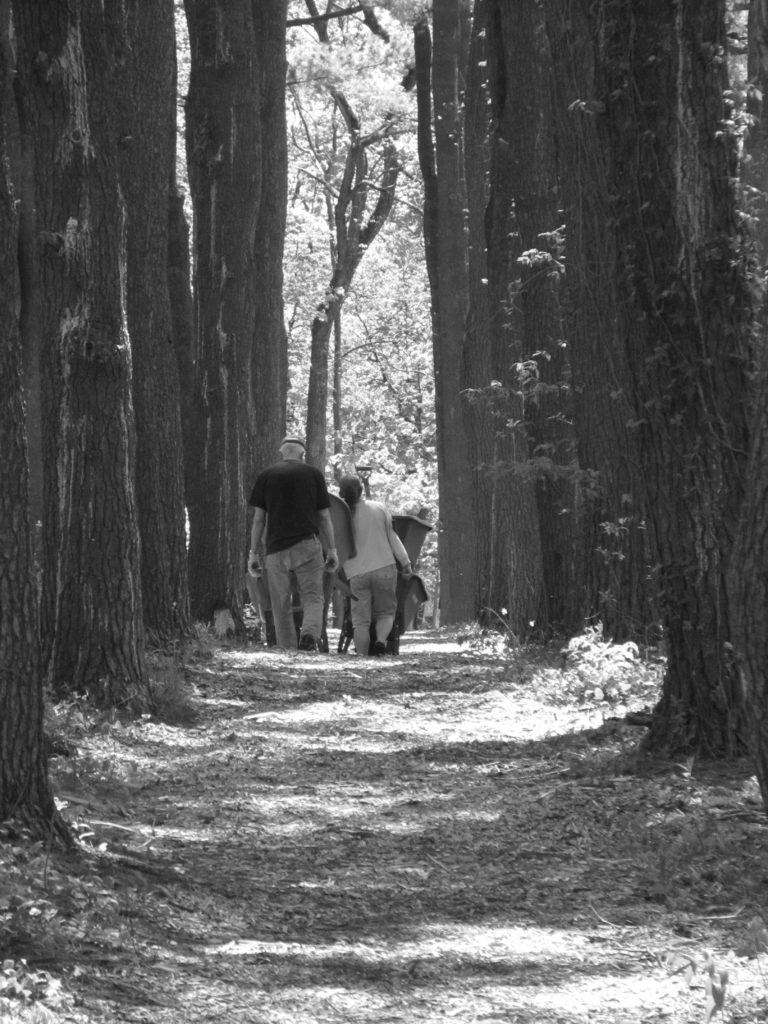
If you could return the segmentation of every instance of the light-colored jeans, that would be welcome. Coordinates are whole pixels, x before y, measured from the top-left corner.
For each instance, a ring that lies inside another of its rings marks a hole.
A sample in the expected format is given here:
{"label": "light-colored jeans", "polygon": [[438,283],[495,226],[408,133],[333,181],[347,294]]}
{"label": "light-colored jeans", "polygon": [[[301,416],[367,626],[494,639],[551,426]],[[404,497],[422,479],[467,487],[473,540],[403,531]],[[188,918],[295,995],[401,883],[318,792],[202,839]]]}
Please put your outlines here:
{"label": "light-colored jeans", "polygon": [[350,581],[350,588],[355,599],[351,604],[351,613],[356,651],[363,656],[369,653],[370,626],[372,621],[375,625],[377,641],[385,642],[393,626],[397,608],[396,588],[397,584],[397,566],[393,564],[372,571],[353,576]]}
{"label": "light-colored jeans", "polygon": [[321,638],[323,620],[324,596],[323,588],[324,559],[319,539],[315,537],[299,542],[290,548],[265,556],[264,560],[275,627],[277,647],[297,650],[297,638],[293,615],[291,570],[295,574],[296,582],[303,608],[302,634],[311,634],[317,642]]}

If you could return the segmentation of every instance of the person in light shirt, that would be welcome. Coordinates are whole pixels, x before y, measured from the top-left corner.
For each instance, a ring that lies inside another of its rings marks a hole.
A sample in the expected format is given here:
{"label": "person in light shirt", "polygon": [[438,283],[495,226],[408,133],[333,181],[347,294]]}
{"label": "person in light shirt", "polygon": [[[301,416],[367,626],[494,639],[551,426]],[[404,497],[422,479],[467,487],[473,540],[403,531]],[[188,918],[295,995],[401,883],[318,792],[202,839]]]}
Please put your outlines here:
{"label": "person in light shirt", "polygon": [[[363,497],[363,486],[358,476],[351,475],[340,478],[339,494],[350,508],[356,554],[345,561],[342,567],[349,583],[352,594],[351,611],[355,647],[358,655],[385,655],[387,640],[394,624],[397,607],[396,591],[398,567],[405,578],[412,576],[412,569],[408,554],[401,540],[394,531],[391,514],[382,503]],[[371,627],[374,623],[375,637],[371,648]]]}

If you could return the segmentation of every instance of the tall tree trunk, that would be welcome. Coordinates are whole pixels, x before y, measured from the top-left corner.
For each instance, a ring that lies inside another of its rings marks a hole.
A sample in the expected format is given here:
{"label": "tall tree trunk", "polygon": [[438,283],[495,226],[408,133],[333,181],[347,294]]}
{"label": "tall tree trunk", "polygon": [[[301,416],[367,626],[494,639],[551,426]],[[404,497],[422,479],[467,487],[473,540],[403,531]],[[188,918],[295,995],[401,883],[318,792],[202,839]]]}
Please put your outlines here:
{"label": "tall tree trunk", "polygon": [[765,264],[768,259],[768,102],[765,95],[768,84],[768,0],[751,0],[749,8],[748,35],[748,79],[752,87],[747,93],[747,109],[752,118],[745,140],[745,150],[748,157],[743,166],[742,175],[748,189],[745,204],[750,214],[754,235],[758,243],[761,262]]}
{"label": "tall tree trunk", "polygon": [[727,129],[724,0],[649,0],[639,5],[628,0],[604,0],[594,10],[600,93],[606,107],[599,121],[610,158],[608,188],[615,201],[619,289],[624,319],[618,326],[631,370],[650,527],[661,568],[661,595],[668,660],[661,701],[655,711],[648,745],[672,754],[695,752],[716,756],[741,750],[746,733],[738,682],[730,652],[726,572],[743,495],[748,444],[748,394],[749,336],[753,315],[745,247],[740,238],[735,204],[736,146]]}
{"label": "tall tree trunk", "polygon": [[420,18],[415,27],[419,157],[425,189],[424,214],[425,251],[431,292],[440,516],[439,554],[441,621],[444,625],[475,619],[479,611],[476,601],[477,534],[473,501],[474,483],[469,444],[461,397],[464,384],[463,359],[469,306],[467,198],[464,163],[463,93],[465,52],[469,34],[469,3],[465,0],[437,0],[433,6],[434,50],[427,18]]}
{"label": "tall tree trunk", "polygon": [[557,316],[558,300],[552,277],[539,309],[533,301],[537,291],[521,282],[521,254],[534,249],[539,232],[556,227],[556,190],[547,168],[552,165],[546,113],[548,54],[543,43],[539,10],[533,0],[525,0],[514,7],[492,0],[487,3],[488,84],[493,128],[490,139],[490,193],[486,218],[492,379],[502,384],[504,415],[497,418],[493,451],[488,459],[493,468],[495,517],[490,530],[495,549],[488,571],[489,579],[496,582],[490,605],[507,609],[507,619],[517,636],[528,632],[532,625],[546,631],[550,617],[545,586],[543,552],[538,517],[535,479],[529,461],[529,447],[519,369],[529,352],[534,352],[537,329],[543,346],[550,347],[543,328],[550,316]]}
{"label": "tall tree trunk", "polygon": [[133,353],[133,390],[137,429],[137,465],[136,486],[142,544],[142,589],[145,626],[154,636],[170,638],[190,628],[183,481],[183,462],[178,369],[173,346],[168,271],[168,174],[175,161],[175,34],[173,0],[128,0],[124,7],[125,35],[116,60],[120,70],[121,184],[128,211],[127,242],[128,271],[127,292],[128,323]]}
{"label": "tall tree trunk", "polygon": [[255,253],[256,301],[258,312],[251,351],[252,417],[249,448],[245,453],[245,476],[248,489],[259,472],[273,461],[285,428],[288,381],[288,346],[284,318],[283,291],[283,260],[287,206],[287,173],[288,155],[285,105],[287,0],[259,0],[253,6],[258,63],[261,70],[261,106],[259,116],[263,138],[267,143],[261,147],[262,169],[262,188],[256,229],[258,242]]}
{"label": "tall tree trunk", "polygon": [[760,296],[761,334],[752,396],[751,451],[746,476],[746,495],[732,554],[729,575],[729,622],[747,713],[747,738],[754,761],[764,804],[768,808],[768,612],[768,538],[766,515],[768,495],[768,354],[765,343],[766,305],[765,268],[768,257],[768,188],[766,184],[768,165],[768,104],[765,100],[768,83],[768,1],[752,0],[750,5],[748,78],[755,87],[747,102],[754,121],[746,138],[747,163],[743,176],[749,188],[747,196],[761,267],[757,280],[761,286]]}
{"label": "tall tree trunk", "polygon": [[746,712],[745,736],[754,761],[764,805],[768,811],[768,649],[768,523],[765,512],[768,504],[768,358],[763,344],[755,380],[752,427],[752,450],[746,476],[746,494],[732,552],[728,575],[728,609],[731,640],[735,656],[734,663],[739,675]]}
{"label": "tall tree trunk", "polygon": [[19,69],[29,101],[26,107],[36,148],[38,230],[41,241],[45,495],[44,544],[44,622],[48,678],[55,692],[85,692],[98,704],[146,707],[147,691],[140,577],[140,548],[134,485],[135,445],[131,383],[131,352],[125,309],[125,210],[118,182],[114,69],[108,42],[116,28],[101,5],[84,0],[42,0],[33,6],[21,0],[13,5],[20,46]]}
{"label": "tall tree trunk", "polygon": [[256,278],[259,216],[262,202],[262,131],[259,119],[262,96],[261,69],[258,62],[253,0],[185,0],[191,48],[191,71],[187,107],[186,137],[189,178],[195,218],[194,256],[196,356],[195,407],[191,457],[198,470],[189,492],[189,561],[191,605],[194,618],[210,622],[218,609],[229,609],[236,628],[242,628],[242,575],[247,523],[244,473],[251,439],[252,351],[257,312]]}
{"label": "tall tree trunk", "polygon": [[57,812],[47,774],[43,727],[43,693],[39,642],[37,597],[34,583],[29,514],[28,481],[29,477],[24,424],[21,341],[17,313],[21,298],[17,261],[18,226],[16,196],[10,177],[7,112],[12,116],[13,104],[7,103],[11,54],[8,35],[10,8],[9,0],[0,0],[0,135],[0,450],[3,454],[0,484],[0,821],[9,822],[39,838],[67,840],[68,834]]}
{"label": "tall tree trunk", "polygon": [[[510,353],[519,366],[512,380],[523,396],[522,414],[530,459],[524,470],[531,473],[537,513],[544,600],[536,625],[568,633],[582,627],[581,608],[572,600],[576,591],[572,553],[577,515],[573,469],[575,450],[569,383],[570,374],[565,344],[562,307],[562,251],[561,212],[552,106],[552,60],[546,33],[544,9],[540,0],[523,0],[515,10],[495,0],[489,26],[489,51],[494,119],[497,129],[493,136],[495,189],[504,197],[505,193],[514,201],[513,229],[507,247],[516,261],[510,281],[519,311],[518,317],[512,316],[513,331],[519,320],[520,339]],[[525,491],[518,500],[530,501]],[[498,295],[501,309],[506,297]]]}
{"label": "tall tree trunk", "polygon": [[566,292],[563,303],[577,444],[573,561],[573,620],[600,621],[607,636],[619,640],[639,634],[658,619],[648,548],[638,445],[631,376],[618,329],[619,305],[615,270],[617,258],[603,145],[598,133],[592,33],[587,0],[546,0],[547,32],[553,57],[554,119],[559,157],[559,182],[565,222]]}
{"label": "tall tree trunk", "polygon": [[189,228],[184,209],[184,195],[177,186],[174,167],[168,181],[168,208],[167,213],[169,238],[168,261],[168,277],[173,344],[177,363],[180,394],[180,408],[184,465],[184,498],[187,505],[193,505],[198,469],[194,456],[198,449],[195,416],[195,340],[194,307],[191,286],[190,242]]}
{"label": "tall tree trunk", "polygon": [[[42,303],[39,289],[38,248],[35,230],[35,187],[34,148],[30,133],[23,126],[24,112],[13,86],[15,75],[7,74],[1,103],[6,113],[6,136],[11,173],[18,212],[18,266],[21,304],[19,318],[23,354],[25,415],[29,472],[29,494],[34,556],[39,565],[41,558],[41,526],[43,514],[43,477],[41,409],[40,347],[41,328],[40,315]],[[6,37],[8,67],[14,71],[16,64],[15,50]],[[2,15],[5,24],[10,18],[11,0],[3,0]]]}
{"label": "tall tree trunk", "polygon": [[344,451],[343,440],[343,419],[342,404],[343,396],[342,329],[341,316],[339,315],[334,323],[333,344],[333,374],[332,407],[334,471],[338,479],[341,475],[340,462]]}
{"label": "tall tree trunk", "polygon": [[473,579],[473,602],[480,621],[506,614],[505,595],[505,570],[495,558],[495,518],[497,491],[501,477],[491,469],[495,460],[495,445],[499,414],[506,424],[506,409],[499,411],[493,367],[489,303],[486,222],[489,188],[489,143],[492,127],[488,90],[487,57],[487,0],[476,0],[473,12],[465,94],[464,143],[468,220],[468,301],[466,339],[463,355],[464,416],[474,475],[473,520],[477,525],[477,556]]}

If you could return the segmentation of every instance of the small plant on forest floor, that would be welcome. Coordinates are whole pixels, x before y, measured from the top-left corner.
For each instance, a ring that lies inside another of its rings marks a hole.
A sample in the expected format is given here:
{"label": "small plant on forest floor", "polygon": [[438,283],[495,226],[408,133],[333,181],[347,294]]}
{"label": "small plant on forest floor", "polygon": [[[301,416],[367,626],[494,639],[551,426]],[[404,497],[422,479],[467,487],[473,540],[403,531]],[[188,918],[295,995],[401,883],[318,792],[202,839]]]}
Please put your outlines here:
{"label": "small plant on forest floor", "polygon": [[683,785],[671,785],[658,789],[658,805],[637,819],[635,828],[627,833],[627,847],[637,867],[637,882],[644,898],[670,906],[687,905],[705,898],[710,905],[732,902],[734,892],[742,891],[744,900],[750,896],[749,871],[745,875],[749,846],[748,835],[730,821],[727,825],[707,808],[700,793],[692,792]]}
{"label": "small plant on forest floor", "polygon": [[604,638],[602,623],[587,628],[584,633],[572,638],[561,651],[563,674],[572,676],[582,691],[582,696],[599,701],[625,701],[630,695],[654,699],[661,683],[662,659],[651,652],[643,657],[636,642],[615,643]]}
{"label": "small plant on forest floor", "polygon": [[700,959],[684,951],[674,951],[667,956],[665,963],[666,968],[670,974],[683,974],[688,987],[693,987],[697,976],[701,976],[706,999],[704,1015],[704,1024],[710,1024],[717,1013],[724,1008],[729,978],[728,970],[718,967],[711,952],[706,952]]}
{"label": "small plant on forest floor", "polygon": [[192,688],[186,677],[184,666],[176,659],[155,654],[150,670],[150,698],[153,713],[162,721],[168,724],[177,725],[191,724],[197,719],[198,713],[194,705]]}

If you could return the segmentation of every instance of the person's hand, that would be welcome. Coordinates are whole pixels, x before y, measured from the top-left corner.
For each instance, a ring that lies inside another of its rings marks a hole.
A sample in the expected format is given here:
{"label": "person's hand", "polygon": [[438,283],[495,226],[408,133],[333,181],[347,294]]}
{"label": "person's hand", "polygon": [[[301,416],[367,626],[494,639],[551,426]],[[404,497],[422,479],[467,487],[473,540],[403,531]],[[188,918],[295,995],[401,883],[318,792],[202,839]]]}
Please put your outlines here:
{"label": "person's hand", "polygon": [[405,579],[409,579],[413,575],[413,571],[410,561],[403,566],[400,567],[401,576]]}
{"label": "person's hand", "polygon": [[339,567],[339,558],[336,548],[329,548],[326,554],[325,563],[325,570],[330,573],[335,572]]}
{"label": "person's hand", "polygon": [[249,552],[247,570],[249,575],[256,579],[262,578],[262,568],[257,554],[251,551]]}

